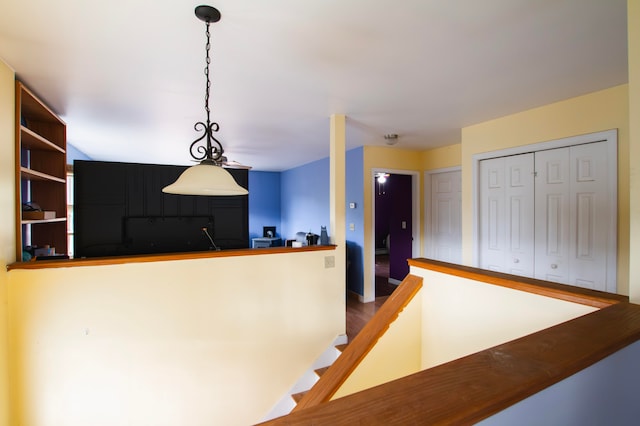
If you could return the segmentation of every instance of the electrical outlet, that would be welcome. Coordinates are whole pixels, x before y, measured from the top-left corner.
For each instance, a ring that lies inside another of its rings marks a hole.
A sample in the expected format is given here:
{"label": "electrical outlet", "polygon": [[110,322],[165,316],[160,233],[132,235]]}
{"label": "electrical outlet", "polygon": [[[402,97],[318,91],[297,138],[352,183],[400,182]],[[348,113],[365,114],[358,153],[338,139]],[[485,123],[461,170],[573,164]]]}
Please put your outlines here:
{"label": "electrical outlet", "polygon": [[354,231],[355,229],[355,225],[354,223],[350,223],[349,225],[349,229],[350,231]]}
{"label": "electrical outlet", "polygon": [[325,256],[324,258],[325,268],[334,268],[335,266],[335,256]]}

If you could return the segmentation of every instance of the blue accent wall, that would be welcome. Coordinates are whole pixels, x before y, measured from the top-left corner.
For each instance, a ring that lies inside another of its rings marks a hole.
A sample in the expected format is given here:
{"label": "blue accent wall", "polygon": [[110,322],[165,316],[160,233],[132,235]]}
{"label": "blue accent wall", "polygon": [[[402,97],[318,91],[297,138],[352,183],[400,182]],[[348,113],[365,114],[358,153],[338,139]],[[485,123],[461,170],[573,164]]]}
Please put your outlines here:
{"label": "blue accent wall", "polygon": [[[347,289],[361,295],[364,295],[364,280],[363,276],[364,262],[363,256],[364,248],[364,172],[363,160],[364,152],[362,147],[346,151],[346,186],[345,190],[346,198],[346,226],[347,260]],[[355,208],[350,208],[350,203],[355,203]],[[350,230],[350,224],[353,224],[353,231]]]}
{"label": "blue accent wall", "polygon": [[285,239],[282,235],[281,208],[281,172],[250,171],[249,172],[249,238],[263,237],[263,226],[276,226],[276,236]]}
{"label": "blue accent wall", "polygon": [[296,232],[311,232],[320,235],[321,226],[329,227],[330,214],[329,207],[329,178],[330,168],[329,157],[281,172],[281,212],[282,234],[284,239],[294,239]]}
{"label": "blue accent wall", "polygon": [[72,145],[71,144],[67,144],[67,148],[66,152],[67,156],[67,164],[73,164],[74,159],[75,160],[93,160],[81,151],[76,148]]}

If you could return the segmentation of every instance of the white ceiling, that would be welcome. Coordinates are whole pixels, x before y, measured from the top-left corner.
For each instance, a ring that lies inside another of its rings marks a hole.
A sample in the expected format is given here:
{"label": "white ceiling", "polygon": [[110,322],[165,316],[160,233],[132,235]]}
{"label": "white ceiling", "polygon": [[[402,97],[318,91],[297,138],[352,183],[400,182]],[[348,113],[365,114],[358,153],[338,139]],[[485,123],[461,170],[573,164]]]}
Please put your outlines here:
{"label": "white ceiling", "polygon": [[[459,143],[461,127],[627,82],[626,0],[218,0],[210,4],[221,10],[222,20],[212,26],[212,119],[220,124],[219,137],[229,158],[262,170],[283,170],[328,156],[329,115],[340,112],[348,116],[347,146],[385,145],[384,134],[399,133],[397,147],[421,149]],[[68,123],[68,142],[96,160],[190,165],[188,145],[198,136],[192,125],[204,119],[204,66],[205,24],[195,17],[194,8],[201,2],[178,0],[113,0],[106,2],[82,0],[0,0],[0,57]]]}

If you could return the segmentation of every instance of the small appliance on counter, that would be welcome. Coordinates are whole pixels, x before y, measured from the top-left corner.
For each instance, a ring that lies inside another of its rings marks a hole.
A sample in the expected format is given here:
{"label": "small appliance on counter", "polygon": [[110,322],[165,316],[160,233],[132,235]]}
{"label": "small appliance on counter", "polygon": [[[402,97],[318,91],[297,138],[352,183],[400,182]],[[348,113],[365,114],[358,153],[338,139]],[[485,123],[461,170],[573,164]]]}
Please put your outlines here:
{"label": "small appliance on counter", "polygon": [[307,233],[305,238],[308,246],[317,245],[319,236],[310,232],[308,233]]}
{"label": "small appliance on counter", "polygon": [[321,226],[320,243],[322,245],[328,245],[329,243],[329,238],[327,232],[326,226]]}

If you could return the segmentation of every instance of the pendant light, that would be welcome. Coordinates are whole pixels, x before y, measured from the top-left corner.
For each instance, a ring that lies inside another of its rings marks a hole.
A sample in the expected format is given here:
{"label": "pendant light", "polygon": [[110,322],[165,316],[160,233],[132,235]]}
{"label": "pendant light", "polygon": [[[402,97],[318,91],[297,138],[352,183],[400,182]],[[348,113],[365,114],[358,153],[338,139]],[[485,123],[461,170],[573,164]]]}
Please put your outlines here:
{"label": "pendant light", "polygon": [[[209,76],[210,54],[210,33],[209,29],[210,23],[219,21],[221,17],[220,11],[210,6],[202,5],[195,8],[195,15],[206,24],[206,66],[204,71],[206,78],[205,108],[206,114],[206,122],[197,122],[194,126],[195,131],[200,131],[204,133],[190,145],[190,155],[200,163],[185,170],[174,183],[163,188],[164,193],[187,195],[227,196],[245,195],[249,192],[237,183],[230,173],[222,167],[223,155],[224,151],[222,145],[212,134],[220,129],[218,124],[210,121],[210,113],[209,102],[211,82]],[[206,138],[204,146],[198,144]]]}

